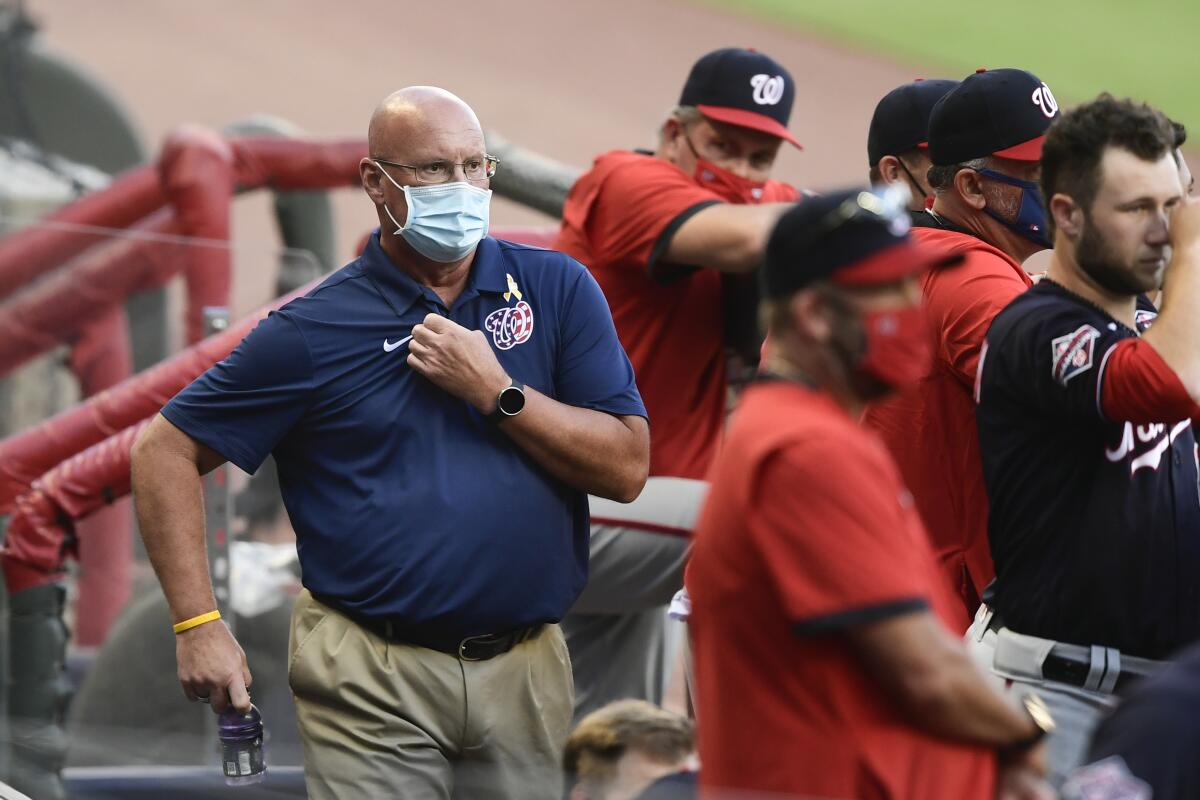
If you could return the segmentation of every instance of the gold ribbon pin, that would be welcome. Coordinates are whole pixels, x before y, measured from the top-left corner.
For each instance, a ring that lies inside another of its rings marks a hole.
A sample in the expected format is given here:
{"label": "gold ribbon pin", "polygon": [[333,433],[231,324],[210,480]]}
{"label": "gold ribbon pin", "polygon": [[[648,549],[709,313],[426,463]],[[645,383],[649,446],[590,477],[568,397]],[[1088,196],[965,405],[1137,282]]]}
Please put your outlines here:
{"label": "gold ribbon pin", "polygon": [[519,289],[516,282],[511,275],[506,273],[508,287],[508,291],[502,295],[507,303],[513,295],[520,301],[522,298],[522,294]]}

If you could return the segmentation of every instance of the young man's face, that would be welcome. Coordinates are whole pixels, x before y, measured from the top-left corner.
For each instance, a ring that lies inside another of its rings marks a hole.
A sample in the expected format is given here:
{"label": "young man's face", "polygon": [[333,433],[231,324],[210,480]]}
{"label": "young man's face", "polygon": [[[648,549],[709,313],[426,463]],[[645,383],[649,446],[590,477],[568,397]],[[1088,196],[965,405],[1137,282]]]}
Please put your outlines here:
{"label": "young man's face", "polygon": [[679,140],[672,160],[687,174],[694,173],[697,157],[703,158],[722,168],[751,181],[762,182],[768,180],[782,142],[780,138],[758,131],[704,118],[685,127],[681,124],[677,125],[675,135]]}
{"label": "young man's face", "polygon": [[1099,286],[1113,294],[1130,295],[1161,289],[1164,270],[1172,257],[1169,239],[1169,214],[1182,199],[1183,189],[1175,160],[1169,152],[1155,162],[1146,161],[1124,149],[1108,148],[1100,161],[1100,183],[1090,209],[1085,209],[1083,229],[1076,243],[1076,260],[1082,270]]}

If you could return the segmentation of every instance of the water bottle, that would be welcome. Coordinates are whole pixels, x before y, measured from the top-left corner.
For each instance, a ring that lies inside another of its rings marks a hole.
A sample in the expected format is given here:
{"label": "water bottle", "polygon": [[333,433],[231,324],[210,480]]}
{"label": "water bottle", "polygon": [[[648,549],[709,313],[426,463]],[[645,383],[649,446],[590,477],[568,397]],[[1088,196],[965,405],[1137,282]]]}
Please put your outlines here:
{"label": "water bottle", "polygon": [[232,786],[255,784],[263,780],[266,768],[263,747],[264,730],[261,716],[257,708],[252,704],[249,713],[242,716],[232,705],[218,717],[218,731],[222,752],[222,764],[226,784]]}

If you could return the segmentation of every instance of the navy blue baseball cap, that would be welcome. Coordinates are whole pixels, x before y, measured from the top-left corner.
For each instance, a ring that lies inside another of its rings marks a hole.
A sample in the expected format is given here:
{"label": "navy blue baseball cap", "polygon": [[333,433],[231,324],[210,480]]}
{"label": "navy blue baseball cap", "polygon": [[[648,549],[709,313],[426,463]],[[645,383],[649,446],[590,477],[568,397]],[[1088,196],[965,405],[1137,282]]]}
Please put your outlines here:
{"label": "navy blue baseball cap", "polygon": [[706,54],[693,65],[680,96],[679,105],[695,106],[706,118],[767,133],[787,141],[799,149],[803,147],[787,128],[795,94],[794,82],[790,73],[773,59],[752,49],[724,48]]}
{"label": "navy blue baseball cap", "polygon": [[1040,161],[1046,131],[1059,114],[1058,104],[1047,84],[1030,72],[1010,68],[990,70],[980,68],[938,101],[931,114],[929,126],[929,154],[934,165],[947,166],[989,156],[996,156],[1022,161]]}
{"label": "navy blue baseball cap", "polygon": [[919,242],[910,235],[911,224],[907,209],[908,194],[906,190],[876,187],[848,189],[806,199],[782,216],[769,237],[760,278],[763,297],[785,297],[817,281],[826,280],[841,286],[862,287],[891,283],[933,268],[961,262],[962,256],[925,242]]}
{"label": "navy blue baseball cap", "polygon": [[869,126],[867,146],[870,166],[875,167],[884,155],[896,155],[918,148],[928,147],[929,116],[934,106],[942,97],[958,85],[958,81],[939,79],[920,79],[901,85],[888,93],[877,104]]}

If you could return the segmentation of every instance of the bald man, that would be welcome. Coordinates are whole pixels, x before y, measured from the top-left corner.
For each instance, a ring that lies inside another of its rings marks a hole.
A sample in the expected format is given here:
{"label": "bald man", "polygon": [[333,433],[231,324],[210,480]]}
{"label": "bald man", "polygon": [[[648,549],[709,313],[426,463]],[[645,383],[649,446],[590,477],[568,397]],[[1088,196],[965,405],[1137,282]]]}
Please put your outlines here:
{"label": "bald man", "polygon": [[639,494],[648,471],[648,427],[629,361],[617,338],[606,301],[585,267],[564,255],[488,237],[489,181],[496,169],[475,114],[462,100],[440,89],[413,86],[387,97],[370,120],[368,157],[360,163],[361,184],[381,223],[362,255],[306,295],[267,317],[235,350],[166,405],[134,447],[133,478],[141,532],[176,621],[178,675],[186,697],[247,710],[250,677],[241,648],[219,620],[206,567],[199,476],[226,460],[252,473],[271,452],[277,458],[283,499],[296,531],[305,588],[295,606],[288,677],[295,697],[310,798],[553,798],[562,790],[558,762],[572,714],[572,676],[559,620],[579,595],[587,574],[589,494],[627,503]]}

